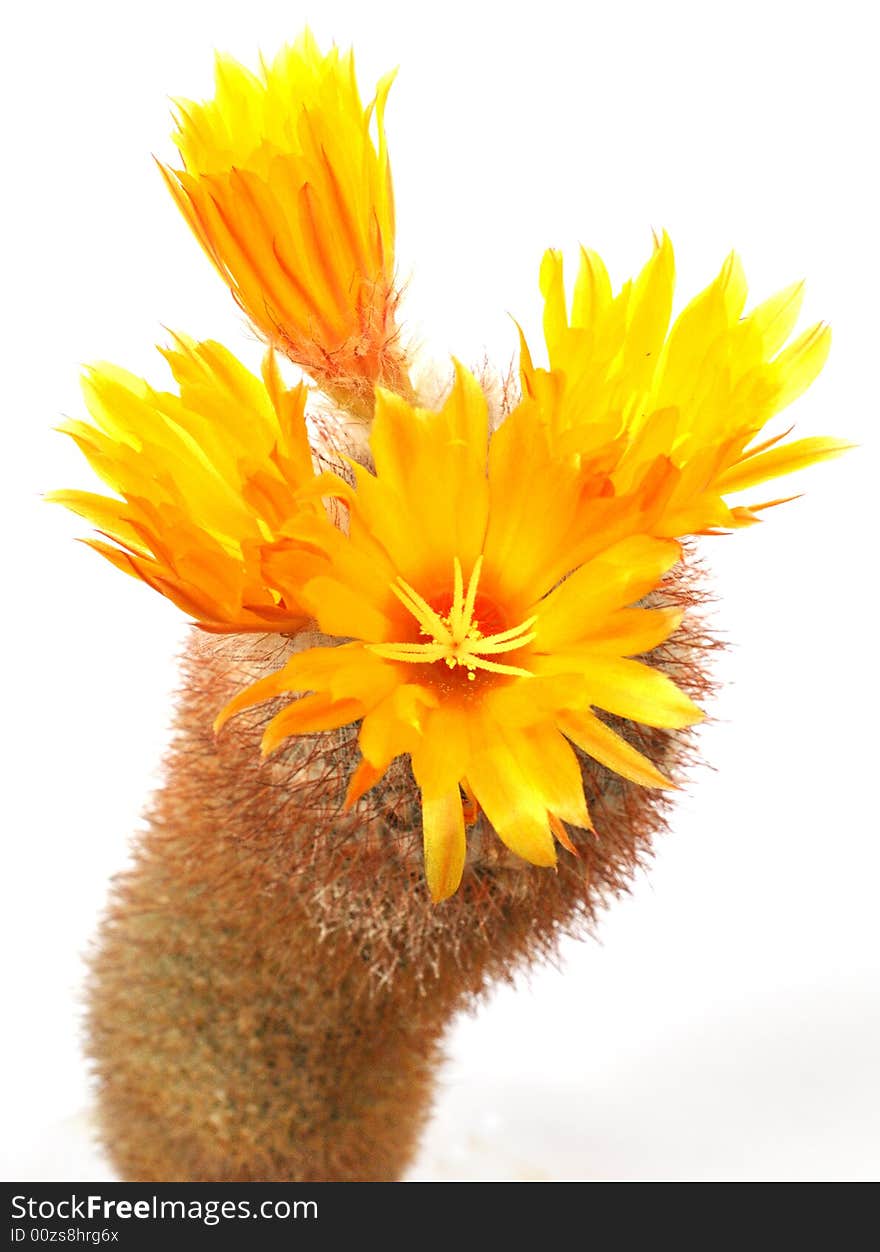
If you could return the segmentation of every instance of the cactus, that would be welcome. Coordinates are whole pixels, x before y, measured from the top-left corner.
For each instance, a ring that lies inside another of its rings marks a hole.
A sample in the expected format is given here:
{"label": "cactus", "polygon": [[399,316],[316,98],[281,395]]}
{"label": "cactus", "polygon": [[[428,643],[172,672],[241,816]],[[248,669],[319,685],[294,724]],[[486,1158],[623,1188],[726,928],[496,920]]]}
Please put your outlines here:
{"label": "cactus", "polygon": [[[144,1181],[397,1179],[406,1171],[426,1119],[448,1022],[498,982],[554,953],[560,936],[590,933],[600,909],[628,886],[665,824],[669,796],[694,758],[692,731],[711,686],[705,581],[691,537],[754,525],[762,511],[785,501],[729,504],[726,497],[845,450],[841,439],[762,437],[763,426],[814,381],[831,342],[821,323],[790,342],[803,290],[797,283],[744,314],[746,282],[736,254],[671,324],[675,259],[664,233],[638,277],[615,294],[601,258],[583,249],[572,299],[567,296],[560,253],[547,251],[540,270],[547,367],[538,366],[522,337],[518,377],[496,384],[459,366],[438,403],[418,402],[398,319],[393,198],[383,122],[390,76],[363,108],[350,54],[321,53],[308,32],[255,75],[220,57],[213,103],[177,102],[181,168],[161,167],[177,203],[210,259],[269,346],[259,379],[217,343],[178,336],[164,352],[177,388],[166,393],[111,365],[87,372],[84,392],[93,420],[64,426],[116,496],[73,490],[53,494],[96,527],[89,544],[118,568],[168,597],[192,618],[172,748],[131,869],[117,881],[90,968],[88,1031],[103,1143],[122,1177]],[[305,376],[290,386],[283,357]]]}

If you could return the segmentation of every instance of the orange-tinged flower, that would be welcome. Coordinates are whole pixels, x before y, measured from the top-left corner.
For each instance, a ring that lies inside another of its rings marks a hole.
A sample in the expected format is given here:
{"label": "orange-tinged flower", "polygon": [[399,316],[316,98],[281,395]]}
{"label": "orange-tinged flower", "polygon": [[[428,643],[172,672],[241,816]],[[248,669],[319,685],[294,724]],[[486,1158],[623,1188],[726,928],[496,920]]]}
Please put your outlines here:
{"label": "orange-tinged flower", "polygon": [[86,541],[119,568],[155,588],[209,629],[228,631],[296,629],[307,619],[289,578],[286,596],[273,592],[261,576],[262,549],[294,515],[305,518],[324,514],[304,421],[306,387],[284,387],[271,352],[266,356],[262,380],[251,374],[227,351],[214,342],[197,343],[181,337],[164,352],[180,394],[156,391],[140,378],[105,363],[89,370],[83,381],[85,399],[95,424],[69,420],[63,427],[117,497],[72,490],[51,492],[51,497],[89,520],[112,544],[96,538]]}
{"label": "orange-tinged flower", "polygon": [[323,55],[308,29],[255,74],[225,56],[216,57],[216,96],[207,104],[177,100],[178,128],[175,138],[184,168],[161,167],[178,205],[207,254],[247,314],[267,339],[328,388],[369,411],[375,382],[405,391],[409,388],[396,323],[394,201],[384,128],[385,105],[393,74],[382,79],[371,102],[365,108],[359,94],[351,51],[344,54],[335,47]]}
{"label": "orange-tinged flower", "polygon": [[[393,196],[384,127],[390,75],[363,106],[350,53],[321,53],[308,30],[256,74],[219,56],[212,102],[177,102],[181,169],[162,169],[174,197],[211,260],[271,347],[259,380],[216,343],[179,339],[166,353],[179,393],[162,392],[110,365],[92,369],[84,386],[94,425],[73,421],[65,426],[115,496],[68,490],[53,496],[91,521],[104,538],[87,541],[117,566],[163,593],[210,631],[297,631],[314,624],[325,638],[234,698],[216,721],[283,693],[295,696],[267,725],[262,746],[269,753],[290,737],[357,724],[361,758],[348,783],[347,805],[355,805],[400,757],[409,757],[421,798],[427,882],[435,901],[456,891],[466,862],[466,827],[481,812],[510,851],[540,866],[555,864],[557,843],[576,851],[573,829],[591,826],[582,768],[584,754],[644,787],[673,785],[605,717],[676,730],[700,720],[700,709],[650,657],[678,628],[682,615],[652,596],[680,557],[679,537],[751,524],[770,503],[732,505],[726,497],[846,449],[841,439],[763,437],[765,425],[810,385],[826,361],[828,327],[814,326],[789,344],[801,303],[801,285],[791,286],[744,315],[746,284],[736,255],[671,324],[675,259],[665,233],[639,276],[615,295],[601,258],[584,250],[571,301],[567,300],[561,255],[551,249],[540,267],[548,368],[537,367],[522,340],[522,399],[491,434],[484,391],[463,367],[439,411],[416,407],[396,324]],[[306,387],[285,387],[273,351],[282,351],[336,401],[338,420],[376,418],[353,439],[328,440],[337,467],[356,449],[370,466],[351,464],[351,481],[315,470],[305,417]]]}
{"label": "orange-tinged flower", "polygon": [[594,707],[653,726],[682,727],[701,719],[700,711],[664,674],[635,658],[648,652],[677,629],[680,613],[636,606],[681,556],[677,542],[642,534],[606,544],[602,554],[579,560],[572,539],[583,527],[585,500],[579,468],[552,458],[547,444],[535,443],[535,425],[515,420],[489,438],[486,400],[474,377],[459,367],[451,394],[439,412],[415,409],[400,398],[380,391],[371,442],[376,474],[357,467],[355,491],[338,484],[351,512],[348,535],[323,522],[293,525],[267,555],[266,578],[281,588],[286,561],[295,571],[300,544],[323,552],[327,566],[299,590],[324,633],[348,641],[307,650],[233,700],[218,720],[218,727],[238,710],[285,692],[305,693],[275,716],[264,733],[264,751],[271,751],[289,736],[358,722],[362,759],[348,790],[351,804],[380,779],[396,756],[409,754],[422,798],[426,874],[432,895],[438,901],[457,890],[466,852],[463,795],[474,800],[509,849],[539,866],[555,863],[555,840],[572,847],[567,827],[591,827],[575,745],[624,775],[648,786],[670,786],[654,766],[593,713]]}
{"label": "orange-tinged flower", "polygon": [[810,328],[786,346],[801,307],[803,284],[793,284],[744,315],[746,283],[738,256],[729,255],[716,279],[686,307],[670,327],[674,285],[674,258],[668,236],[662,235],[641,274],[614,295],[605,266],[596,253],[583,250],[569,313],[560,253],[547,251],[540,270],[550,371],[536,368],[523,340],[521,366],[524,391],[536,398],[558,455],[584,457],[612,444],[621,452],[610,476],[616,492],[628,492],[661,457],[668,464],[667,491],[660,515],[651,522],[652,533],[672,536],[751,524],[759,511],[781,500],[730,507],[723,497],[839,453],[851,445],[834,438],[810,437],[783,444],[787,431],[763,442],[754,442],[766,423],[807,389],[823,366],[830,346],[830,328],[821,324]]}
{"label": "orange-tinged flower", "polygon": [[[655,766],[603,720],[601,713],[659,728],[682,728],[700,719],[700,711],[669,677],[644,659],[677,629],[681,614],[644,603],[681,555],[676,536],[752,520],[753,513],[727,507],[722,494],[843,449],[839,440],[808,440],[786,446],[747,446],[770,415],[811,380],[823,360],[828,336],[816,330],[776,356],[793,320],[794,291],[739,319],[744,293],[733,261],[667,333],[672,281],[671,252],[664,237],[636,285],[612,300],[595,259],[584,260],[569,324],[561,289],[561,262],[551,253],[543,268],[550,370],[536,369],[523,348],[524,398],[490,436],[486,398],[474,377],[461,367],[440,411],[421,409],[380,387],[369,445],[375,472],[352,464],[353,483],[314,471],[305,420],[305,387],[285,390],[270,351],[260,382],[217,345],[181,341],[167,354],[181,394],[161,393],[109,366],[91,372],[85,393],[98,427],[73,422],[66,427],[121,500],[79,492],[55,493],[117,544],[91,543],[114,563],[166,594],[209,630],[296,630],[310,620],[329,638],[234,698],[217,720],[282,693],[298,696],[270,721],[262,744],[268,753],[289,738],[359,723],[360,762],[349,781],[348,804],[356,804],[399,757],[409,756],[421,796],[427,881],[436,901],[457,890],[466,852],[465,825],[481,810],[508,849],[539,866],[555,863],[555,843],[576,847],[569,829],[591,826],[577,750],[644,786],[671,786]],[[346,527],[335,524],[326,497],[348,512]]]}

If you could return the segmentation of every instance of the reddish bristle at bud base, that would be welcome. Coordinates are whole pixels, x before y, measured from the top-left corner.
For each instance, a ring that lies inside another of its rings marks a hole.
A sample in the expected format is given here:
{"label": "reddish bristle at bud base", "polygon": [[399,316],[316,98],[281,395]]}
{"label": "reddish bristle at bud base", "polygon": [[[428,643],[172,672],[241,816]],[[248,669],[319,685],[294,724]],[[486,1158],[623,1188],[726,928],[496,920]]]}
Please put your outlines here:
{"label": "reddish bristle at bud base", "polygon": [[402,293],[393,289],[382,291],[380,303],[381,313],[374,321],[365,322],[360,335],[331,349],[292,334],[282,322],[273,320],[273,332],[265,335],[266,341],[312,378],[322,392],[337,405],[348,419],[369,423],[374,413],[376,387],[381,386],[408,400],[415,400],[415,395],[410,379],[411,362],[395,319]]}
{"label": "reddish bristle at bud base", "polygon": [[[399,1179],[411,1163],[430,1109],[444,1034],[455,1013],[522,966],[552,956],[562,935],[590,932],[601,907],[628,887],[664,827],[668,793],[630,783],[581,755],[594,832],[567,829],[576,854],[561,848],[557,871],[535,867],[509,854],[480,816],[468,831],[468,861],[459,892],[438,906],[431,903],[424,881],[418,792],[404,761],[346,811],[346,792],[356,756],[354,727],[295,739],[261,763],[258,741],[275,705],[252,709],[216,737],[210,728],[215,713],[241,687],[278,667],[288,653],[309,643],[273,635],[214,636],[194,630],[187,650],[177,724],[163,787],[154,802],[132,869],[118,880],[91,967],[87,1041],[97,1078],[99,1134],[121,1178],[142,1181],[311,1181]],[[716,645],[699,616],[701,570],[690,559],[668,575],[656,599],[688,610],[679,631],[650,657],[695,698],[708,694],[707,654]],[[690,732],[643,729],[614,721],[615,728],[678,782],[693,759]]]}

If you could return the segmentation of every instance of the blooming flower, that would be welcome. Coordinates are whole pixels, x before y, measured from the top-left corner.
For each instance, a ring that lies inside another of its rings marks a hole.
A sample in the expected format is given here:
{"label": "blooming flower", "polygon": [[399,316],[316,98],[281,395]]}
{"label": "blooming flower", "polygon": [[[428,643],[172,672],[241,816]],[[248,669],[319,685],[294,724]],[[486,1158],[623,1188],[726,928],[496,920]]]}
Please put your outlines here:
{"label": "blooming flower", "polygon": [[271,353],[266,359],[263,381],[255,377],[216,342],[196,343],[182,337],[164,354],[179,388],[179,394],[155,391],[143,380],[111,365],[96,366],[86,374],[82,388],[95,425],[70,420],[60,428],[74,439],[97,473],[122,499],[77,490],[55,491],[49,496],[87,519],[113,543],[98,538],[86,541],[119,568],[152,586],[209,629],[225,631],[296,629],[307,619],[288,582],[286,598],[273,594],[260,575],[262,545],[274,538],[291,515],[323,513],[304,420],[306,387],[284,388]]}
{"label": "blooming flower", "polygon": [[606,268],[597,253],[582,249],[570,314],[566,307],[562,256],[548,250],[541,267],[545,335],[551,370],[536,369],[524,339],[521,363],[524,391],[540,397],[557,453],[581,456],[612,440],[627,444],[611,475],[616,491],[643,477],[647,466],[661,458],[669,469],[662,515],[653,521],[652,532],[672,536],[753,524],[757,513],[781,500],[729,507],[723,497],[835,455],[850,445],[838,439],[814,436],[779,446],[788,431],[756,444],[752,442],[767,422],[806,390],[823,367],[830,344],[830,329],[822,324],[811,327],[786,347],[802,303],[803,283],[792,284],[743,316],[747,288],[739,257],[731,253],[715,280],[686,307],[669,328],[675,280],[672,245],[664,232],[640,275],[614,296]]}
{"label": "blooming flower", "polygon": [[445,401],[436,411],[415,404],[395,323],[394,214],[383,118],[390,77],[363,109],[350,54],[320,53],[308,31],[256,76],[219,57],[216,98],[206,105],[178,102],[181,169],[163,171],[179,205],[209,256],[257,327],[353,417],[374,417],[367,450],[345,476],[315,471],[306,422],[307,388],[285,386],[271,350],[259,380],[217,344],[178,339],[166,353],[179,393],[160,392],[114,366],[98,365],[85,378],[86,401],[95,422],[65,425],[115,497],[75,490],[53,493],[106,537],[87,541],[115,565],[165,594],[209,631],[298,631],[309,624],[325,638],[231,700],[215,724],[273,697],[295,696],[267,722],[262,749],[271,753],[292,737],[356,724],[360,758],[349,779],[346,804],[353,808],[400,757],[408,757],[420,793],[427,883],[435,901],[457,890],[466,860],[467,826],[481,812],[510,851],[541,867],[555,864],[557,843],[576,853],[578,831],[592,828],[581,761],[583,754],[646,788],[674,785],[609,720],[675,730],[694,724],[703,714],[650,655],[677,631],[683,616],[655,595],[681,554],[679,538],[752,524],[777,499],[743,505],[726,498],[844,450],[839,439],[762,434],[765,424],[811,385],[828,355],[829,329],[816,325],[789,343],[802,299],[800,284],[787,288],[744,315],[746,283],[736,255],[672,323],[674,253],[664,234],[638,277],[615,294],[600,257],[584,250],[571,301],[567,300],[561,254],[549,250],[541,267],[547,366],[536,365],[523,338],[520,366],[523,397],[493,430],[485,394],[461,365]]}
{"label": "blooming flower", "polygon": [[633,607],[680,557],[678,543],[642,534],[623,540],[572,569],[572,556],[589,502],[584,499],[579,468],[554,459],[526,420],[505,425],[489,440],[486,400],[475,378],[459,366],[451,393],[439,413],[416,409],[400,398],[380,392],[371,443],[376,474],[357,466],[355,491],[338,484],[352,512],[347,536],[327,524],[289,525],[286,538],[266,558],[267,581],[283,587],[285,563],[296,569],[299,545],[323,546],[327,567],[300,590],[323,632],[348,641],[296,654],[281,670],[245,691],[226,708],[216,726],[243,708],[284,692],[309,692],[278,713],[265,729],[264,751],[271,751],[289,736],[360,722],[361,760],[349,787],[349,805],[379,780],[397,755],[409,754],[422,799],[426,872],[431,893],[437,901],[454,892],[462,876],[466,847],[463,795],[480,808],[509,849],[540,866],[555,863],[554,838],[572,848],[566,826],[591,827],[574,744],[627,777],[649,786],[670,786],[657,769],[594,714],[593,706],[655,726],[682,727],[700,719],[701,713],[667,676],[635,658],[673,633],[682,615],[672,610]]}
{"label": "blooming flower", "polygon": [[268,340],[333,392],[343,389],[347,403],[369,412],[374,382],[404,390],[408,387],[396,322],[394,199],[384,131],[384,110],[393,75],[384,76],[366,109],[360,100],[352,55],[334,48],[322,55],[308,29],[255,75],[228,57],[216,57],[216,97],[204,105],[179,99],[176,141],[183,168],[161,167],[173,196],[200,243],[246,313]]}
{"label": "blooming flower", "polygon": [[[652,726],[683,727],[699,719],[699,712],[668,678],[638,659],[672,634],[681,617],[673,612],[636,606],[680,556],[674,536],[749,523],[761,506],[729,508],[722,495],[843,450],[842,441],[811,438],[768,452],[778,439],[748,449],[768,419],[811,382],[827,354],[828,331],[816,327],[777,355],[793,324],[800,292],[792,287],[740,320],[746,290],[735,258],[667,333],[672,299],[672,252],[665,235],[639,280],[614,299],[599,259],[585,252],[570,323],[565,313],[560,260],[551,252],[542,267],[550,371],[537,371],[525,346],[521,363],[526,397],[489,440],[485,399],[471,376],[459,368],[451,395],[439,414],[419,411],[389,394],[381,394],[371,440],[376,474],[356,469],[356,490],[340,489],[351,509],[351,532],[326,543],[327,570],[300,590],[323,631],[350,642],[307,651],[233,701],[217,723],[248,705],[285,692],[306,693],[269,722],[263,748],[271,751],[288,736],[359,721],[362,758],[349,791],[350,804],[380,779],[394,758],[408,753],[421,791],[427,878],[435,900],[457,888],[466,851],[463,799],[481,808],[506,846],[538,865],[554,863],[554,838],[572,847],[565,824],[589,828],[589,816],[572,744],[629,778],[656,787],[667,780],[592,712],[595,708]],[[296,543],[315,543],[315,535],[291,525],[263,568],[269,581],[283,588],[285,563],[296,569]]]}

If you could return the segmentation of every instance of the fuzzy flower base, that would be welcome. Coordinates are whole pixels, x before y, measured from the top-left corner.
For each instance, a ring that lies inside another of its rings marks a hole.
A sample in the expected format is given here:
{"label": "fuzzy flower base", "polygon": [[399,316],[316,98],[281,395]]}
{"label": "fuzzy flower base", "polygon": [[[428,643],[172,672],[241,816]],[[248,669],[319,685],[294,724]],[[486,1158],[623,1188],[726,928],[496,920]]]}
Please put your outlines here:
{"label": "fuzzy flower base", "polygon": [[[118,880],[90,973],[89,1048],[98,1079],[99,1135],[121,1178],[144,1181],[244,1181],[395,1180],[411,1165],[428,1114],[445,1031],[454,1015],[520,966],[552,954],[561,935],[590,931],[598,909],[625,889],[664,825],[665,793],[632,784],[582,755],[581,763],[602,838],[584,831],[575,856],[563,849],[557,872],[536,872],[477,827],[459,892],[439,906],[431,902],[422,877],[418,792],[407,769],[399,768],[373,793],[370,809],[344,813],[343,800],[355,741],[346,731],[299,738],[262,765],[257,748],[272,707],[248,711],[227,735],[213,736],[210,714],[236,690],[276,668],[281,656],[313,641],[265,636],[212,636],[194,631],[185,655],[176,736],[133,868]],[[679,630],[654,658],[692,696],[705,695],[707,652],[714,644],[691,611]],[[666,770],[679,776],[691,757],[688,732],[628,727],[622,731]],[[691,610],[698,597],[695,567],[686,563],[669,576],[657,596]]]}

